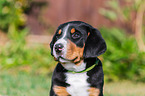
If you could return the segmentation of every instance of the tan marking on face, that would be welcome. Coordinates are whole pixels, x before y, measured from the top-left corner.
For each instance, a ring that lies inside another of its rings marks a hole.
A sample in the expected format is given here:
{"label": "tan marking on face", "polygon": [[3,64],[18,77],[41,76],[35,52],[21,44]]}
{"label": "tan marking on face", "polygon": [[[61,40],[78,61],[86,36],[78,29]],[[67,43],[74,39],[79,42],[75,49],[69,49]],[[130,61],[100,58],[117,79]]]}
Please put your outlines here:
{"label": "tan marking on face", "polygon": [[56,95],[59,96],[69,96],[71,95],[67,92],[66,87],[58,86],[54,86],[53,89]]}
{"label": "tan marking on face", "polygon": [[90,34],[90,32],[88,32],[88,37]]}
{"label": "tan marking on face", "polygon": [[71,31],[71,33],[74,33],[75,32],[75,28],[72,28]]}
{"label": "tan marking on face", "polygon": [[60,35],[62,31],[61,28],[58,32],[59,36]]}
{"label": "tan marking on face", "polygon": [[92,88],[88,89],[89,93],[89,96],[99,96],[100,92],[101,91],[97,88],[91,87]]}
{"label": "tan marking on face", "polygon": [[[83,51],[84,51],[84,47],[82,48],[76,46],[76,44],[75,44],[71,41],[69,40],[67,45],[67,54],[66,54],[66,58],[71,60],[77,57],[77,59],[74,61],[74,64],[75,62],[79,62],[78,64],[75,65],[78,65],[81,64],[81,61],[80,60],[83,58]],[[79,62],[80,61],[80,62]]]}

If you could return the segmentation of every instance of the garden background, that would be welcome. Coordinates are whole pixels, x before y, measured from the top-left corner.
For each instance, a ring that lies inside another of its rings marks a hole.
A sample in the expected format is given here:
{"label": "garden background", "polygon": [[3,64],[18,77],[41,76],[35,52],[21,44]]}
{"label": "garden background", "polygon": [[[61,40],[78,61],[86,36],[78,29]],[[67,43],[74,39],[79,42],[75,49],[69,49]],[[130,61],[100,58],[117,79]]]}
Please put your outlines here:
{"label": "garden background", "polygon": [[105,76],[105,80],[104,91],[105,96],[145,96],[145,31],[145,0],[80,0],[0,0],[0,96],[48,96],[50,88],[51,83],[51,79],[52,73],[56,64],[53,58],[50,54],[49,44],[54,33],[58,25],[68,21],[77,20],[83,21],[89,23],[94,27],[99,29],[105,40],[107,44],[107,52],[99,57],[103,63],[103,67]]}

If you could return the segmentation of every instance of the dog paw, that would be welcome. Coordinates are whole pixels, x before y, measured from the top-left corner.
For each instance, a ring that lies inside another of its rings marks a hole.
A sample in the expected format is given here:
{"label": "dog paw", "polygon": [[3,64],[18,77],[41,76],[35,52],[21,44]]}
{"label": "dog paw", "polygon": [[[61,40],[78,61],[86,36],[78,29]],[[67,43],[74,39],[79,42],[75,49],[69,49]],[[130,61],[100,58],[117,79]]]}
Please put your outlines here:
{"label": "dog paw", "polygon": [[97,88],[91,87],[89,90],[88,88],[89,96],[99,96],[100,92],[101,91]]}
{"label": "dog paw", "polygon": [[53,89],[56,95],[59,96],[70,96],[66,89],[66,87],[58,86],[54,86]]}

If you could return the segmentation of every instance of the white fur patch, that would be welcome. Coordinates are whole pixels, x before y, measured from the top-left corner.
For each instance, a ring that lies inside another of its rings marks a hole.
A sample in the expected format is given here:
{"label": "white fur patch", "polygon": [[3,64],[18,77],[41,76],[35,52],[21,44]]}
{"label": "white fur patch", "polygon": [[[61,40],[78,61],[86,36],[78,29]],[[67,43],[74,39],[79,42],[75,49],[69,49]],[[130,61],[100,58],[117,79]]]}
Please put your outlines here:
{"label": "white fur patch", "polygon": [[[89,83],[87,82],[88,76],[87,77],[87,72],[81,73],[74,73],[68,72],[64,75],[66,75],[66,83],[71,84],[69,85],[71,86],[67,87],[67,91],[70,95],[71,93],[71,96],[88,96],[89,94],[87,90],[89,89]],[[78,66],[74,64],[66,64],[65,67],[67,69],[71,69],[71,71],[76,71],[76,72],[80,71],[85,70],[86,66],[86,63],[83,62],[80,66]]]}
{"label": "white fur patch", "polygon": [[[53,54],[55,58],[58,58],[60,56],[64,58],[65,58],[65,57],[67,50],[67,42],[64,38],[66,37],[69,26],[69,23],[64,29],[63,35],[60,39],[56,41],[53,47]],[[61,54],[57,55],[59,54],[56,54],[55,49],[55,45],[60,43],[63,44],[64,48],[63,52],[61,53],[64,53],[60,55]],[[62,63],[67,61],[60,59],[60,63],[61,61]]]}
{"label": "white fur patch", "polygon": [[86,73],[87,72],[82,73],[74,73],[76,74],[70,73],[66,73],[66,82],[71,85],[68,87],[67,88],[67,92],[72,96],[89,96],[89,92],[87,91],[89,88],[89,83],[87,81],[88,77]]}
{"label": "white fur patch", "polygon": [[78,72],[84,70],[85,70],[86,66],[86,63],[82,62],[79,66],[74,64],[75,63],[70,63],[62,64],[65,69],[72,71]]}

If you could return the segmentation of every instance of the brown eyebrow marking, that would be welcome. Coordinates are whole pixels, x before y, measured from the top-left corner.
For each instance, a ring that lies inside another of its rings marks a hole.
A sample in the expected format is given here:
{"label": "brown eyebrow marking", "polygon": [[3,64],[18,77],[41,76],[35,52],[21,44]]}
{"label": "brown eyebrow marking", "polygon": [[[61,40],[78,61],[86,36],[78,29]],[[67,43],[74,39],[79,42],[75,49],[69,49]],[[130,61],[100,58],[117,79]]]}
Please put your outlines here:
{"label": "brown eyebrow marking", "polygon": [[75,28],[72,28],[71,31],[71,33],[74,33],[75,32]]}
{"label": "brown eyebrow marking", "polygon": [[88,37],[90,34],[90,32],[88,32]]}
{"label": "brown eyebrow marking", "polygon": [[59,36],[62,32],[61,28],[58,32]]}

